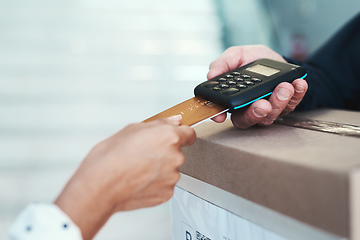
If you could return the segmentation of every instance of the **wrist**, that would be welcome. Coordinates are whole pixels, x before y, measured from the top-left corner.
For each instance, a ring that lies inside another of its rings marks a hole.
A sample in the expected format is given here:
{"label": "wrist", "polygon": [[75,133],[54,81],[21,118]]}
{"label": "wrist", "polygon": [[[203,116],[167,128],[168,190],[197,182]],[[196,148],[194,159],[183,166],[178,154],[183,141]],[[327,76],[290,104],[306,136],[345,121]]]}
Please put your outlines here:
{"label": "wrist", "polygon": [[67,214],[70,218],[80,229],[84,240],[92,239],[99,230],[106,222],[110,218],[113,213],[114,206],[108,198],[108,195],[102,192],[102,188],[89,178],[81,175],[78,171],[70,180],[62,192],[54,202],[63,212]]}

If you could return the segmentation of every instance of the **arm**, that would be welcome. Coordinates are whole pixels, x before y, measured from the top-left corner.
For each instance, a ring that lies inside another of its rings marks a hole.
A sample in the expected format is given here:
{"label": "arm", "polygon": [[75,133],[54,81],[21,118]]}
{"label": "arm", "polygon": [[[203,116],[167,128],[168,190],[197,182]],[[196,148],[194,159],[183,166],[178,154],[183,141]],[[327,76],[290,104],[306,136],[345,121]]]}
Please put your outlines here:
{"label": "arm", "polygon": [[355,17],[337,33],[325,44],[312,55],[303,63],[288,59],[289,61],[307,68],[308,74],[307,81],[309,85],[309,89],[299,107],[299,109],[307,109],[323,107],[340,108],[356,110],[360,110],[360,22],[360,13]]}
{"label": "arm", "polygon": [[[181,147],[192,144],[195,140],[195,132],[191,127],[179,126],[181,118],[175,117],[170,119],[162,119],[149,123],[142,123],[129,125],[117,133],[96,145],[88,154],[56,200],[55,203],[62,211],[55,207],[37,208],[31,211],[30,218],[26,218],[28,223],[33,223],[34,219],[32,216],[38,216],[40,209],[42,213],[40,218],[45,219],[45,226],[56,226],[51,228],[46,227],[42,230],[34,227],[38,232],[38,236],[31,229],[24,239],[35,239],[42,240],[41,235],[47,239],[56,233],[53,229],[63,230],[63,226],[56,223],[56,221],[67,222],[66,227],[67,231],[73,222],[80,229],[83,240],[92,239],[114,212],[153,206],[165,202],[172,196],[175,185],[180,175],[177,169],[184,163],[184,156],[181,151]],[[10,236],[20,236],[26,228],[27,223],[12,231]],[[46,217],[50,214],[58,217]],[[77,228],[74,226],[75,234]],[[68,216],[71,220],[67,221]]]}

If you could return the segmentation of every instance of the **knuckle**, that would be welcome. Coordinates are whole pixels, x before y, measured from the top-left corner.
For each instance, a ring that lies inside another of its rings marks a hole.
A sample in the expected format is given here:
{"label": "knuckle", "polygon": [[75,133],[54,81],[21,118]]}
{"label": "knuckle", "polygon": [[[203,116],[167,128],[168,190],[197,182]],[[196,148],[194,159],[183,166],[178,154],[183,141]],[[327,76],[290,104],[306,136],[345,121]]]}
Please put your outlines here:
{"label": "knuckle", "polygon": [[299,94],[297,94],[295,93],[292,98],[291,100],[298,102],[302,100],[301,99],[303,98],[303,95]]}
{"label": "knuckle", "polygon": [[249,118],[244,115],[244,113],[240,113],[240,112],[235,114],[235,113],[231,115],[231,119],[232,123],[236,128],[241,129],[245,129],[251,126],[251,125],[249,122],[248,124]]}
{"label": "knuckle", "polygon": [[247,128],[251,126],[251,124],[246,124],[241,121],[233,119],[231,119],[232,121],[232,123],[236,128],[241,129],[242,129],[242,130]]}
{"label": "knuckle", "polygon": [[295,110],[296,106],[289,106],[284,110],[287,112],[291,112]]}
{"label": "knuckle", "polygon": [[184,164],[185,160],[185,158],[184,154],[181,153],[183,152],[178,152],[180,153],[175,156],[174,157],[174,161],[173,161],[175,165],[176,168],[179,167]]}
{"label": "knuckle", "polygon": [[174,133],[170,134],[169,133],[166,140],[171,144],[169,145],[177,145],[179,144],[181,140],[180,136]]}
{"label": "knuckle", "polygon": [[169,177],[167,185],[170,187],[168,188],[174,188],[177,182],[179,181],[180,177],[181,176],[179,171],[177,170],[175,171],[171,174],[171,177]]}
{"label": "knuckle", "polygon": [[173,188],[169,188],[168,190],[163,193],[165,194],[162,194],[160,201],[161,203],[165,203],[166,202],[170,199],[171,199],[174,193],[174,189]]}
{"label": "knuckle", "polygon": [[272,113],[267,116],[267,117],[262,120],[261,119],[260,125],[267,126],[272,124],[280,114],[281,113],[277,111],[273,111]]}
{"label": "knuckle", "polygon": [[181,176],[179,172],[176,172],[175,177],[175,183],[173,187],[175,187],[175,184],[179,181]]}
{"label": "knuckle", "polygon": [[287,114],[295,110],[295,107],[289,107],[285,108],[283,112],[281,114],[282,116]]}
{"label": "knuckle", "polygon": [[170,145],[177,145],[181,142],[181,138],[180,135],[179,135],[172,129],[167,129],[165,139]]}
{"label": "knuckle", "polygon": [[287,107],[288,108],[295,108],[299,102],[299,101],[296,100],[296,99],[292,99],[288,102]]}

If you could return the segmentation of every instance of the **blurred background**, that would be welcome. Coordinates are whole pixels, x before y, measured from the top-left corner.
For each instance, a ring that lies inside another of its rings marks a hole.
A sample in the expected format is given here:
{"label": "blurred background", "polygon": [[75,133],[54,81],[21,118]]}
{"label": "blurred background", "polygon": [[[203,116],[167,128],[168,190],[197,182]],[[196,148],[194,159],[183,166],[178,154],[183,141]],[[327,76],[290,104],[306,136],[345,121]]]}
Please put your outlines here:
{"label": "blurred background", "polygon": [[[337,1],[303,0],[195,0],[154,0],[150,1],[140,0],[125,1],[121,0],[0,0],[0,239],[4,239],[8,228],[22,209],[30,202],[37,201],[50,202],[55,198],[78,165],[93,145],[130,123],[140,121],[193,96],[193,87],[205,80],[209,64],[229,46],[248,44],[265,44],[284,55],[302,59],[318,47],[341,26],[360,10],[360,1],[348,0]],[[171,223],[169,202],[157,207],[116,214],[95,238],[108,240],[123,239],[171,239]]]}

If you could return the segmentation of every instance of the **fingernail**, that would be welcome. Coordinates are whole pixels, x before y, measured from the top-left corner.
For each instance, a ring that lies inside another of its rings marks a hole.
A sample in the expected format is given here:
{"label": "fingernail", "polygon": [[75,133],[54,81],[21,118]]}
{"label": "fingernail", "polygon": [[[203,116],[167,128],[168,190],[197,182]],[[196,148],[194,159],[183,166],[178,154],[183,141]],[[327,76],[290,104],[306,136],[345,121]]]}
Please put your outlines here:
{"label": "fingernail", "polygon": [[298,93],[303,93],[305,91],[305,87],[301,86],[296,86],[295,91]]}
{"label": "fingernail", "polygon": [[256,117],[261,118],[265,117],[267,116],[267,112],[260,108],[254,108],[253,112]]}
{"label": "fingernail", "polygon": [[290,98],[291,94],[292,93],[288,90],[284,88],[280,88],[277,94],[277,95],[279,99],[285,101],[283,100],[288,100]]}
{"label": "fingernail", "polygon": [[169,120],[176,122],[180,122],[182,119],[182,115],[178,114],[180,115],[176,115],[166,118]]}

